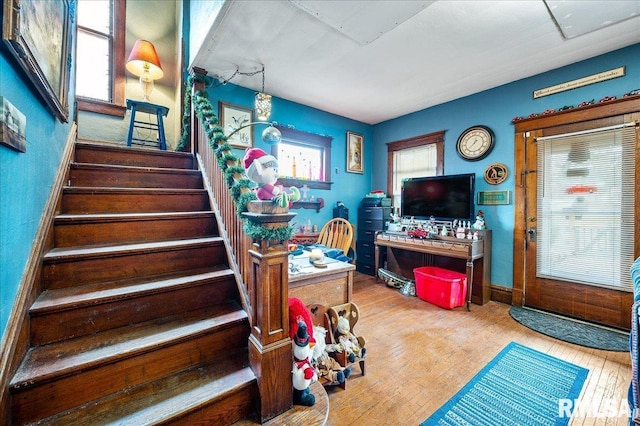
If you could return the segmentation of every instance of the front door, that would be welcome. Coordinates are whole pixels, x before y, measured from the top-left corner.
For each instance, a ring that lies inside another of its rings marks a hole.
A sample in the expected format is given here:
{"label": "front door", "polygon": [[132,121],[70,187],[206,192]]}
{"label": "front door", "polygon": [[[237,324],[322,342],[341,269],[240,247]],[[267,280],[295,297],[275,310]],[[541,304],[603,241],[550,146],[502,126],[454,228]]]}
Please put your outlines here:
{"label": "front door", "polygon": [[629,267],[633,259],[634,235],[634,161],[634,143],[625,145],[621,134],[626,130],[597,130],[591,129],[568,133],[555,133],[539,130],[524,133],[524,166],[520,172],[524,192],[523,219],[524,240],[522,245],[524,269],[523,304],[527,306],[619,328],[629,328],[631,301]]}

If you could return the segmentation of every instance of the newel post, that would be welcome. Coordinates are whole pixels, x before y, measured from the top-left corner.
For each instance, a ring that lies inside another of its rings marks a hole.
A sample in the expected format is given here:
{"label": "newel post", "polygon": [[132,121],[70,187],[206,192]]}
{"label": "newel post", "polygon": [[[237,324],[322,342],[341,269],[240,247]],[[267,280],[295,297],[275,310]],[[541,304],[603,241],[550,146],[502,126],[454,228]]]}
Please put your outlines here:
{"label": "newel post", "polygon": [[[292,378],[292,345],[289,335],[288,302],[288,240],[254,240],[249,252],[251,257],[251,276],[255,286],[255,293],[252,298],[253,313],[251,333],[249,339],[249,354],[251,366],[257,377],[261,403],[260,412],[261,422],[266,421],[292,408],[293,393]],[[286,227],[296,213],[289,213],[287,208],[282,209],[277,207],[271,201],[251,201],[248,206],[249,212],[243,213],[243,217],[253,223],[268,228]]]}

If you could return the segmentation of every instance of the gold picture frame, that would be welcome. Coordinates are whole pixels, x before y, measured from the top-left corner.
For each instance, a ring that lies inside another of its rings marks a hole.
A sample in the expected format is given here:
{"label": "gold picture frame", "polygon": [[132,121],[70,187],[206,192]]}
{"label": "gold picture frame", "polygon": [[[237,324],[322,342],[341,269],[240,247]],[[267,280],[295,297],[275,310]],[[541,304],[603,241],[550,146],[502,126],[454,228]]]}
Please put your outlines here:
{"label": "gold picture frame", "polygon": [[346,168],[346,172],[364,174],[364,139],[363,135],[349,131],[347,133]]}
{"label": "gold picture frame", "polygon": [[2,38],[19,65],[29,78],[52,112],[63,122],[67,122],[69,116],[68,97],[70,68],[71,64],[69,47],[71,38],[70,30],[71,20],[69,0],[50,1],[32,0],[4,0],[3,7]]}
{"label": "gold picture frame", "polygon": [[[227,136],[240,127],[254,122],[254,113],[253,109],[248,108],[220,101],[219,102],[219,121],[224,130],[224,134]],[[248,126],[233,134],[233,136],[226,141],[232,147],[245,149],[253,146],[253,126]]]}

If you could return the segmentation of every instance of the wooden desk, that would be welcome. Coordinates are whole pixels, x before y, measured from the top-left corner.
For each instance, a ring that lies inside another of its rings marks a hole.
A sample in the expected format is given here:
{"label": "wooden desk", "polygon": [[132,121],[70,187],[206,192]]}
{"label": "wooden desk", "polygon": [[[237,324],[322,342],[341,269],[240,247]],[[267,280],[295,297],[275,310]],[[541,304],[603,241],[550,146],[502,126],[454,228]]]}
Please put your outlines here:
{"label": "wooden desk", "polygon": [[290,266],[289,273],[289,297],[299,297],[306,305],[317,303],[329,307],[351,302],[352,298],[353,274],[356,267],[352,264],[325,258],[328,263],[327,268],[317,268],[310,264],[308,258],[308,252],[305,252],[301,255],[295,256],[288,262],[299,268],[300,272],[296,273],[292,272]]}
{"label": "wooden desk", "polygon": [[[414,278],[413,268],[424,266],[436,266],[462,273],[466,273],[467,281],[467,309],[470,309],[470,302],[482,305],[490,300],[491,241],[491,230],[480,231],[480,240],[458,239],[454,237],[435,237],[431,239],[415,239],[404,235],[382,232],[376,233],[375,246],[375,266],[376,274],[379,267],[380,251],[381,247],[387,249],[387,262],[386,269],[408,278]],[[474,283],[478,284],[474,288]]]}

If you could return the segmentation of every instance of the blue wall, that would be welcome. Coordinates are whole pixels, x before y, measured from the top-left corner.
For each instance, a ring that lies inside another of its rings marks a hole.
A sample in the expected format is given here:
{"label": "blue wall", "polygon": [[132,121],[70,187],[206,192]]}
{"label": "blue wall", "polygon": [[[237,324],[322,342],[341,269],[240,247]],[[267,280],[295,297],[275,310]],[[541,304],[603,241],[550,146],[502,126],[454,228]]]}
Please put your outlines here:
{"label": "blue wall", "polygon": [[[71,66],[69,102],[70,110],[69,123],[62,123],[54,117],[45,105],[11,55],[3,47],[0,51],[0,95],[5,97],[26,116],[26,153],[20,153],[0,144],[0,333],[4,336],[8,320],[38,228],[44,208],[50,193],[52,186],[74,118],[75,102],[75,66]],[[75,48],[70,45],[70,52],[75,52]],[[75,22],[71,33],[75,35]],[[76,44],[74,36],[72,44]]]}
{"label": "blue wall", "polygon": [[[525,117],[531,114],[595,99],[596,102],[606,96],[621,96],[629,91],[640,88],[640,43],[632,46],[577,63],[420,111],[373,126],[374,156],[373,169],[377,171],[372,177],[372,187],[382,187],[386,186],[386,143],[418,135],[445,130],[444,174],[476,173],[476,191],[507,190],[513,195],[516,179],[513,175],[514,161],[514,127],[511,120],[515,117]],[[491,284],[512,288],[514,205],[476,207],[485,213],[487,225],[492,230],[493,242]],[[461,159],[456,152],[457,137],[467,128],[476,124],[488,125],[496,134],[496,146],[489,156],[479,162],[468,162]],[[536,90],[616,68],[626,65],[626,76],[615,79],[533,100],[532,92]],[[485,182],[483,176],[486,167],[497,162],[503,163],[508,166],[509,176],[504,183],[494,186]]]}
{"label": "blue wall", "polygon": [[[372,189],[370,185],[372,177],[372,158],[370,154],[373,128],[369,125],[279,98],[272,99],[272,113],[270,119],[283,126],[293,126],[296,130],[324,135],[332,137],[331,157],[331,174],[330,179],[333,183],[331,190],[310,189],[309,195],[324,199],[325,207],[318,213],[314,210],[298,209],[292,211],[298,214],[292,221],[296,227],[306,224],[308,219],[319,228],[332,218],[332,210],[337,201],[342,201],[349,210],[349,220],[355,223],[357,218],[357,208],[361,199]],[[209,98],[217,111],[219,100],[253,109],[255,91],[230,84],[227,84],[209,89]],[[365,153],[364,158],[364,174],[346,173],[346,134],[347,130],[364,135]],[[262,142],[261,137],[264,126],[256,126],[254,132],[254,146],[270,152],[270,148]],[[243,151],[237,150],[236,154],[242,159]]]}

